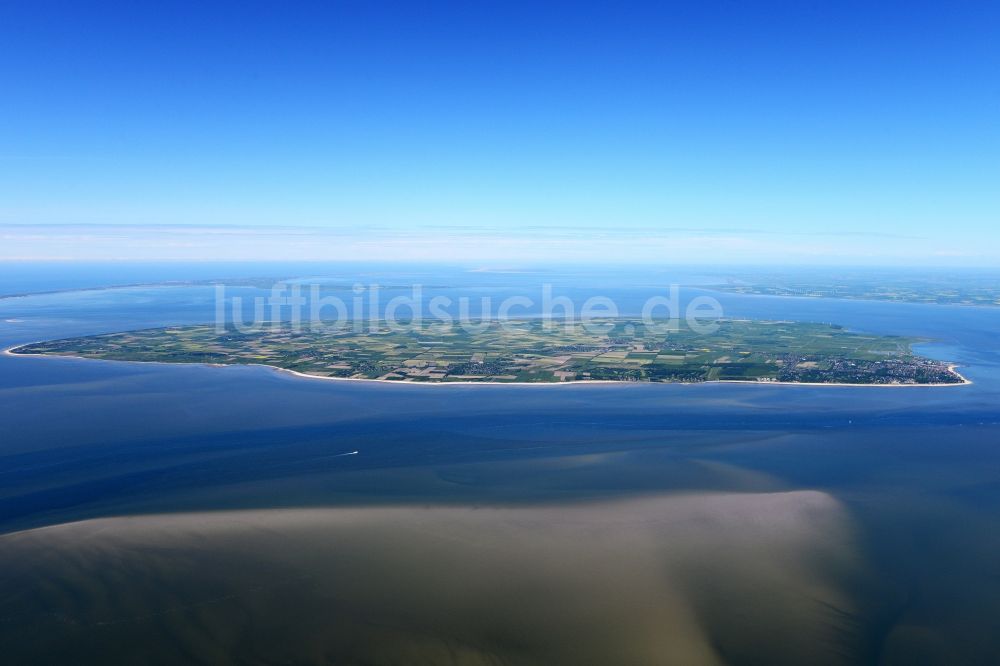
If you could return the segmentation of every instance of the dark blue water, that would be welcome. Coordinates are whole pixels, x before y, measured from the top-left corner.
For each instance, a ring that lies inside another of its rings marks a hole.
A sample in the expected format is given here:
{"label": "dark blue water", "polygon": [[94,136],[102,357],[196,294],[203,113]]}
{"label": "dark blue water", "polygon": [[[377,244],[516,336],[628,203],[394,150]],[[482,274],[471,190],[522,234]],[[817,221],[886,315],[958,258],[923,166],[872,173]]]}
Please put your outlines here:
{"label": "dark blue water", "polygon": [[[999,655],[992,632],[1000,601],[1000,460],[1000,309],[715,294],[728,316],[831,322],[864,331],[926,337],[925,354],[958,363],[972,386],[901,388],[796,387],[743,385],[403,386],[296,378],[264,368],[132,364],[68,359],[0,356],[0,529],[5,532],[101,516],[215,509],[390,504],[510,505],[702,491],[822,490],[846,504],[857,527],[859,548],[887,587],[873,603],[872,637],[897,623],[922,622],[938,629],[934,659],[965,640],[964,658],[987,663]],[[69,292],[0,301],[0,348],[38,340],[162,325],[209,322],[215,313],[212,287],[139,288]],[[559,293],[579,300],[599,293],[615,300],[623,314],[638,313],[644,300],[670,281],[660,274],[637,277],[549,274]],[[422,270],[431,294],[532,293],[539,275],[487,277],[454,269]],[[550,464],[598,453],[608,454],[602,466]],[[412,269],[395,275],[381,267],[376,278],[397,286],[414,277]],[[159,267],[135,282],[164,276]],[[683,298],[710,292],[686,289]],[[246,296],[265,293],[245,287]]]}
{"label": "dark blue water", "polygon": [[[0,357],[0,416],[4,425],[2,473],[8,498],[0,507],[0,525],[9,529],[139,507],[220,502],[244,482],[411,466],[464,464],[612,450],[648,450],[729,458],[735,454],[698,440],[689,447],[677,433],[787,433],[839,440],[827,479],[817,472],[813,453],[799,465],[780,460],[781,475],[791,483],[832,484],[850,462],[862,473],[881,461],[881,448],[858,450],[857,442],[889,432],[907,431],[912,455],[948,454],[960,461],[959,449],[967,439],[985,463],[994,461],[991,433],[1000,419],[1000,353],[995,345],[1000,326],[1000,309],[726,295],[685,288],[684,299],[708,293],[720,300],[727,316],[831,322],[868,332],[922,336],[934,342],[920,347],[924,353],[957,363],[974,384],[965,387],[875,388],[700,385],[529,387],[420,387],[331,382],[290,377],[263,368],[144,365],[51,358]],[[173,324],[209,322],[214,315],[215,289],[207,286],[76,291],[0,301],[0,346],[61,337]],[[637,314],[648,296],[666,292],[653,286],[656,277],[601,285],[592,276],[554,275],[555,292],[579,303],[596,293],[612,298],[623,314]],[[436,281],[454,285],[428,288],[425,295],[490,295],[496,299],[526,293],[540,302],[536,275],[489,276],[441,268]],[[239,490],[236,501],[262,504],[348,501],[356,494],[367,500],[411,494],[449,498],[454,489],[412,488],[404,478],[400,489],[380,484],[378,492],[335,484],[312,498]],[[494,488],[486,484],[458,492],[463,499],[480,493],[515,500],[545,495],[545,488]],[[398,285],[415,276],[409,270],[393,275],[381,271],[378,278]],[[362,455],[330,462],[325,456],[362,448]],[[229,290],[249,298],[267,291],[244,288]],[[772,470],[767,458],[746,460],[739,461]],[[56,474],[66,484],[51,484]],[[581,494],[596,490],[583,484]]]}

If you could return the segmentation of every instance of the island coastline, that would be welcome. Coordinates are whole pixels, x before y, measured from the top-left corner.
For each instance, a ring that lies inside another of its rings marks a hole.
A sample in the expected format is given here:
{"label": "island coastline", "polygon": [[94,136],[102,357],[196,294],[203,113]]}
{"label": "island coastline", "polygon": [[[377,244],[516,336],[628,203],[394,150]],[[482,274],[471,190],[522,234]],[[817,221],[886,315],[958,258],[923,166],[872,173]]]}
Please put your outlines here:
{"label": "island coastline", "polygon": [[687,382],[679,381],[644,381],[580,379],[555,382],[450,381],[420,381],[349,377],[336,377],[305,373],[268,364],[258,363],[210,363],[124,360],[95,358],[65,354],[52,354],[18,353],[17,349],[46,341],[25,342],[6,348],[2,353],[7,356],[45,358],[60,358],[87,361],[150,365],[195,366],[221,368],[245,366],[266,368],[280,374],[286,374],[306,379],[407,386],[496,386],[541,387],[609,385],[680,385],[691,386],[711,384],[716,385],[800,386],[817,387],[862,388],[941,388],[973,385],[973,382],[956,370],[957,364],[948,364],[948,370],[962,381],[957,382],[921,383],[881,383],[805,382],[739,380],[711,380]]}

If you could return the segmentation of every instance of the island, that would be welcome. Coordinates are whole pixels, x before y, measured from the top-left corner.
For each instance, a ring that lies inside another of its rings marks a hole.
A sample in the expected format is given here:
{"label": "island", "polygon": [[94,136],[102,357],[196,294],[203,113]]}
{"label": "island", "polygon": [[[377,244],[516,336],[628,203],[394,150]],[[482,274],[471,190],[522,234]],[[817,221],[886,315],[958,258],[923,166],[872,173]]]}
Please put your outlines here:
{"label": "island", "polygon": [[1000,306],[1000,274],[994,271],[985,272],[929,273],[919,275],[896,271],[844,271],[838,272],[801,270],[787,273],[755,273],[724,276],[695,286],[727,293],[787,297],[831,298],[853,300],[866,300],[941,305]]}
{"label": "island", "polygon": [[832,324],[731,319],[719,320],[713,332],[702,334],[682,325],[673,331],[667,323],[618,318],[575,322],[536,319],[478,322],[473,326],[442,322],[395,324],[380,322],[349,322],[338,327],[269,322],[256,330],[200,325],[157,328],[33,343],[9,350],[15,354],[53,355],[125,361],[216,364],[260,364],[315,377],[433,383],[552,383],[598,381],[633,382],[737,382],[864,385],[953,385],[967,382],[951,365],[914,354],[912,344],[923,341],[908,337],[863,334]]}

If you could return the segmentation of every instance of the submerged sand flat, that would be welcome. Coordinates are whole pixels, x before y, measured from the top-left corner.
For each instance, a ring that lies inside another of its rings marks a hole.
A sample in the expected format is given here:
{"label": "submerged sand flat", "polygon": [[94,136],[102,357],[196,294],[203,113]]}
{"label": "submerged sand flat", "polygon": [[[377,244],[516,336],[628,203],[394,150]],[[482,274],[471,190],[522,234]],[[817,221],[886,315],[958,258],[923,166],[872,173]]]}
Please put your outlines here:
{"label": "submerged sand flat", "polygon": [[835,499],[820,492],[724,493],[658,496],[610,502],[494,508],[436,506],[267,510],[104,518],[0,536],[2,582],[0,640],[11,663],[162,663],[553,664],[721,664],[733,658],[761,663],[848,663],[858,653],[850,588],[863,576],[848,514]]}

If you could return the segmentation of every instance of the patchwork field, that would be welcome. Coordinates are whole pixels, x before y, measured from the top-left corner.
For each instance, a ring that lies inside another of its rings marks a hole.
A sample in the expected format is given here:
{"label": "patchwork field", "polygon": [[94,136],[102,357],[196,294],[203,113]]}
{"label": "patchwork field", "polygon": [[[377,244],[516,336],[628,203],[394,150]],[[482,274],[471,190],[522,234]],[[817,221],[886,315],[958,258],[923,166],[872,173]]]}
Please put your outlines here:
{"label": "patchwork field", "polygon": [[383,322],[363,322],[337,327],[302,326],[297,331],[288,323],[268,324],[253,332],[205,325],[150,329],[29,344],[12,351],[18,354],[68,355],[88,358],[131,361],[228,364],[263,364],[315,376],[417,382],[510,382],[627,381],[680,382],[731,381],[868,384],[954,384],[964,380],[946,364],[917,356],[911,351],[912,338],[855,333],[834,325],[781,321],[720,320],[714,333],[699,333],[683,325],[671,328],[666,322],[645,323],[634,319],[611,319],[574,322],[533,319],[482,323],[466,327],[441,322],[391,326]]}

